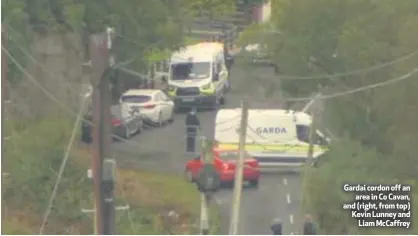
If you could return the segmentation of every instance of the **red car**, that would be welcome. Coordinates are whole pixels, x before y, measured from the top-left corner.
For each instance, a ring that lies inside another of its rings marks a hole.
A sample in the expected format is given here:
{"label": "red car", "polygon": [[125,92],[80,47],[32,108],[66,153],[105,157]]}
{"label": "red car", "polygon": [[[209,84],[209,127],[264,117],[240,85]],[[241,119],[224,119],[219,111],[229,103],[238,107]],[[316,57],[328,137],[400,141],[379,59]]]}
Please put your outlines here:
{"label": "red car", "polygon": [[[213,163],[216,169],[220,176],[221,182],[223,184],[232,184],[234,180],[235,176],[236,165],[238,154],[238,152],[234,150],[221,150],[215,147],[213,151],[214,154]],[[245,158],[245,164],[243,174],[243,180],[249,182],[251,186],[257,187],[258,185],[260,174],[259,164],[257,160],[253,158]],[[203,163],[200,157],[198,157],[186,163],[186,171],[185,169],[186,178],[190,181],[194,181],[203,165]]]}

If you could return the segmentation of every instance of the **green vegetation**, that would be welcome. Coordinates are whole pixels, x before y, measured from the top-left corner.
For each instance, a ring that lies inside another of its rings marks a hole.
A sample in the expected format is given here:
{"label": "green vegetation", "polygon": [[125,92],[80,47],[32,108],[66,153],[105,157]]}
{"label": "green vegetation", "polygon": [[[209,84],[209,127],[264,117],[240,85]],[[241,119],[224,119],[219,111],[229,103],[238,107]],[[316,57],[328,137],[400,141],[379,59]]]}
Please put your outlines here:
{"label": "green vegetation", "polygon": [[[418,101],[416,95],[418,88],[417,74],[414,74],[410,79],[388,86],[327,100],[325,110],[321,115],[321,125],[329,127],[339,139],[334,142],[323,164],[315,170],[311,170],[306,195],[308,202],[306,211],[313,212],[320,224],[322,232],[326,234],[353,233],[383,233],[376,229],[358,229],[347,213],[340,208],[348,196],[342,192],[342,183],[349,182],[374,183],[399,183],[417,185],[417,169],[416,148],[418,144],[418,127],[416,123]],[[371,67],[410,54],[418,49],[417,33],[418,21],[418,2],[413,0],[396,1],[386,0],[373,1],[355,0],[348,1],[328,0],[307,1],[299,0],[276,0],[273,5],[276,29],[284,33],[280,38],[274,37],[269,40],[269,50],[274,52],[274,58],[284,75],[313,76],[351,71]],[[321,92],[329,94],[389,80],[406,74],[416,67],[418,55],[377,70],[334,78],[309,79],[301,80],[282,79],[281,86],[287,96],[296,97],[306,97],[318,92],[318,86],[324,88]],[[418,219],[414,218],[413,229],[406,230],[384,229],[384,233],[418,233]],[[418,189],[414,188],[414,209],[418,207]]]}
{"label": "green vegetation", "polygon": [[[192,5],[197,1],[184,0],[180,1],[152,0],[137,1],[131,0],[114,1],[110,0],[71,1],[57,0],[53,1],[45,0],[34,1],[18,0],[4,0],[2,4],[2,24],[9,26],[7,30],[10,37],[23,48],[30,49],[38,36],[72,33],[78,36],[85,47],[85,54],[88,50],[87,41],[89,34],[103,32],[107,25],[116,28],[115,51],[118,60],[131,60],[130,64],[125,66],[140,72],[152,63],[164,58],[168,52],[184,44],[187,36],[183,32],[183,28],[198,12]],[[3,153],[3,168],[2,203],[4,212],[2,217],[3,233],[10,234],[37,234],[69,139],[73,124],[74,117],[49,102],[35,118],[29,114],[22,117],[13,107],[7,114],[9,119],[3,124],[4,135],[9,137]],[[140,171],[121,169],[117,192],[118,204],[125,205],[122,191],[126,192],[126,200],[131,206],[130,215],[126,212],[117,212],[117,234],[175,234],[196,233],[196,219],[198,219],[200,197],[195,187],[178,177]],[[91,183],[86,178],[86,171],[90,164],[90,155],[85,148],[75,143],[61,182],[45,232],[49,234],[92,234],[92,216],[81,212],[81,208],[91,208],[93,204]],[[19,90],[23,76],[9,59],[8,79],[16,85],[13,89]],[[27,58],[10,39],[7,48],[10,52],[21,64],[26,65]],[[232,1],[211,4],[212,9],[220,9],[224,12],[233,9]],[[168,210],[175,210],[179,215],[179,219],[172,222],[163,217]],[[214,234],[219,232],[219,219],[215,209],[213,209]],[[15,92],[24,94],[30,100],[30,94],[20,90]],[[15,101],[14,106],[19,106],[19,101]]]}
{"label": "green vegetation", "polygon": [[[37,234],[50,196],[64,152],[70,136],[71,123],[61,120],[53,122],[49,120],[39,122],[29,127],[18,127],[17,123],[6,122],[6,135],[11,134],[4,151],[3,171],[10,174],[4,178],[2,189],[2,201],[4,212],[2,219],[3,233],[10,234]],[[116,191],[118,205],[130,204],[131,208],[129,212],[125,211],[117,212],[117,234],[166,234],[170,232],[177,234],[196,234],[196,219],[199,219],[200,205],[200,196],[195,186],[185,181],[181,177],[126,169],[121,168]],[[92,194],[92,185],[85,175],[90,163],[90,153],[88,149],[76,145],[68,162],[53,207],[45,232],[49,234],[92,234],[92,215],[81,213],[82,207],[87,209],[93,207]],[[219,232],[217,209],[213,208],[213,214],[214,234]],[[179,214],[179,218],[167,220],[164,216],[172,210]]]}

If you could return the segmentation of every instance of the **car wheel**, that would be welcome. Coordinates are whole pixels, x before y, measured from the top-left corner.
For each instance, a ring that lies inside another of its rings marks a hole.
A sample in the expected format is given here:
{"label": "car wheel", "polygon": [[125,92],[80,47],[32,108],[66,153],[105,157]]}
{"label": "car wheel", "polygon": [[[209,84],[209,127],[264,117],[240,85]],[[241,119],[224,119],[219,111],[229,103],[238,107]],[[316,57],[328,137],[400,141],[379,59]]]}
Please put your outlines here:
{"label": "car wheel", "polygon": [[169,119],[168,120],[169,123],[172,123],[174,120],[174,108],[171,113],[171,115]]}
{"label": "car wheel", "polygon": [[124,138],[128,139],[132,136],[131,135],[130,131],[128,127],[125,127],[125,128],[124,132],[125,130]]}
{"label": "car wheel", "polygon": [[250,180],[249,182],[252,187],[258,187],[259,181],[258,179],[254,180]]}
{"label": "car wheel", "polygon": [[191,171],[187,169],[186,169],[184,174],[185,176],[186,181],[189,182],[194,182],[194,179]]}
{"label": "car wheel", "polygon": [[137,129],[137,133],[142,133],[143,129],[143,124],[144,126],[142,118],[138,123],[139,123]]}
{"label": "car wheel", "polygon": [[160,127],[164,126],[163,125],[163,123],[162,116],[161,111],[158,116],[157,122],[157,126]]}

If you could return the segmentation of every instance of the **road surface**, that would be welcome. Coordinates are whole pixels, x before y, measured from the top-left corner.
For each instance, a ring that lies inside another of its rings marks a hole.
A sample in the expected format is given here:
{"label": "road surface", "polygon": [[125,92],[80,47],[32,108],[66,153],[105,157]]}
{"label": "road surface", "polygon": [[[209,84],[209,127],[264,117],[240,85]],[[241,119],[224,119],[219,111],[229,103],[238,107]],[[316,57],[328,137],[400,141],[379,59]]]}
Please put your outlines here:
{"label": "road surface", "polygon": [[[258,189],[244,188],[241,203],[239,234],[271,234],[269,227],[274,218],[279,218],[284,222],[284,234],[297,234],[301,232],[298,226],[299,212],[299,199],[301,187],[301,181],[298,174],[280,173],[282,174],[266,174],[261,177]],[[183,175],[185,164],[191,157],[183,154],[185,149],[185,114],[177,114],[173,123],[161,128],[153,128],[146,130],[141,134],[133,137],[128,141],[115,143],[116,158],[119,165]],[[232,71],[231,77],[232,91],[228,94],[226,108],[240,107],[240,99],[244,96],[251,96],[250,103],[250,108],[280,108],[279,95],[265,102],[251,102],[255,99],[264,100],[264,93],[263,86],[253,78],[254,74],[259,73],[267,74],[272,73],[270,69],[263,68],[251,69],[242,69],[237,65]],[[228,234],[229,218],[231,207],[232,189],[224,189],[215,195],[215,202],[221,206],[221,233]],[[198,113],[204,136],[213,137],[213,130],[216,111],[204,111]]]}

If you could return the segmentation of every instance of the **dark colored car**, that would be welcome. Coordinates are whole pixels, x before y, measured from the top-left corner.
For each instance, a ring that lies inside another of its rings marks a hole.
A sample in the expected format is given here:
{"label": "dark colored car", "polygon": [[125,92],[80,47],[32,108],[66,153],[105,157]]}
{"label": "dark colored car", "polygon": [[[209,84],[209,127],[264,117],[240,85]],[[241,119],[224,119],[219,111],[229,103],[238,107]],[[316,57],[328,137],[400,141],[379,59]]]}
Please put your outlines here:
{"label": "dark colored car", "polygon": [[[139,111],[131,111],[124,115],[122,111],[123,107],[117,105],[111,107],[111,111],[112,119],[111,121],[113,129],[113,133],[118,137],[113,137],[115,138],[119,137],[124,139],[128,139],[134,134],[142,132],[143,127],[143,120],[140,115]],[[92,121],[92,112],[90,109],[84,117],[81,128],[81,133],[82,141],[86,143],[92,143],[92,131],[93,131],[91,123]]]}

